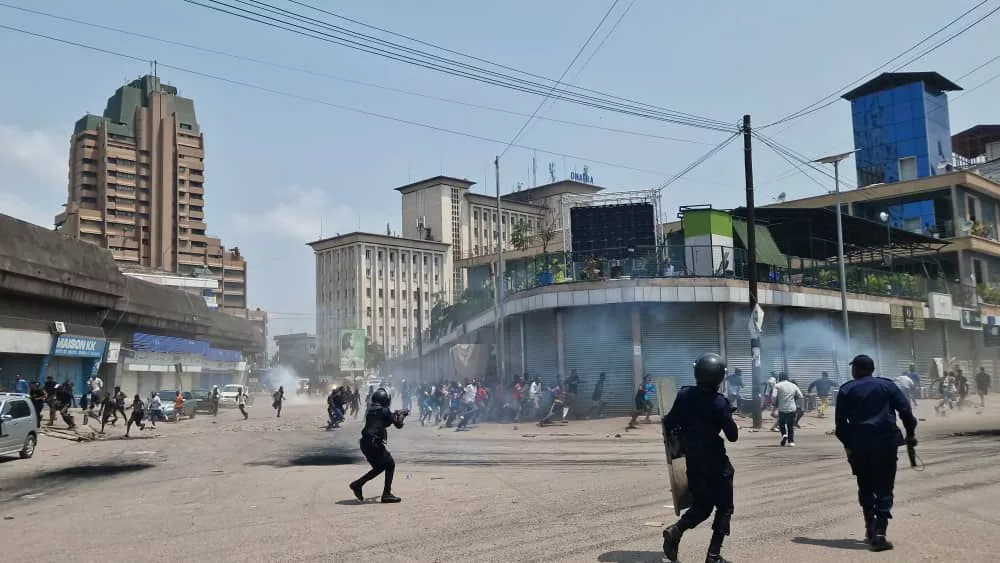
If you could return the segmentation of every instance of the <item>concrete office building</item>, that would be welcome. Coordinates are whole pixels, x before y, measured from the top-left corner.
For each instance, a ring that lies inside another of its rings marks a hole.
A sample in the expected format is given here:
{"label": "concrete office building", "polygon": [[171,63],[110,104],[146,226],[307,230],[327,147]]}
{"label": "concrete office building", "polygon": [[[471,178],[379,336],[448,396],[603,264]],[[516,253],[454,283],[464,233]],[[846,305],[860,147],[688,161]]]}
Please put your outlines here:
{"label": "concrete office building", "polygon": [[119,88],[109,100],[102,116],[87,114],[76,123],[70,146],[68,195],[65,210],[55,217],[56,228],[73,237],[110,249],[118,264],[183,275],[207,268],[219,283],[218,307],[227,312],[246,310],[246,263],[238,248],[225,249],[220,239],[207,235],[204,195],[204,138],[195,115],[193,100],[179,96],[176,87],[160,83],[158,77],[147,75]]}
{"label": "concrete office building", "polygon": [[430,326],[431,310],[438,302],[451,303],[453,299],[452,273],[448,243],[366,233],[351,233],[309,243],[316,255],[316,315],[317,363],[321,370],[332,370],[339,365],[339,337],[341,329],[364,329],[369,342],[380,345],[388,358],[409,349],[421,327]]}

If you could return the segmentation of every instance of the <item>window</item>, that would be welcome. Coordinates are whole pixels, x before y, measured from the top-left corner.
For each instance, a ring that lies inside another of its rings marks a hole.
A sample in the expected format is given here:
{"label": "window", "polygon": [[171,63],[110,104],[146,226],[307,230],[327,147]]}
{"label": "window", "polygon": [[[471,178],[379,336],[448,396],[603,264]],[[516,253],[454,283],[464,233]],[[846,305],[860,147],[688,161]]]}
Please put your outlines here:
{"label": "window", "polygon": [[371,307],[366,307],[366,317],[371,317]]}
{"label": "window", "polygon": [[366,291],[366,297],[371,298],[372,294],[371,292],[371,288],[367,288]]}
{"label": "window", "polygon": [[379,290],[378,288],[378,298],[381,299],[384,297],[384,290],[380,288]]}
{"label": "window", "polygon": [[383,318],[384,316],[384,309],[383,307],[379,307],[378,310],[378,314],[379,318]]}
{"label": "window", "polygon": [[917,160],[915,156],[899,158],[899,180],[902,181],[912,180],[917,178]]}
{"label": "window", "polygon": [[366,249],[365,254],[365,258],[370,260],[371,258],[371,250]]}
{"label": "window", "polygon": [[973,258],[972,261],[974,281],[978,285],[986,283],[987,277],[987,271],[986,264],[981,260]]}
{"label": "window", "polygon": [[380,251],[378,253],[378,260],[381,262],[383,259],[383,253],[384,252]]}
{"label": "window", "polygon": [[372,330],[370,325],[366,326],[366,333],[368,338],[371,338],[372,336]]}
{"label": "window", "polygon": [[390,310],[390,315],[393,317],[397,316],[396,315],[396,310],[393,306]]}
{"label": "window", "polygon": [[5,414],[9,414],[14,419],[26,418],[31,416],[31,412],[27,402],[28,401],[18,400],[16,401],[11,401],[7,406]]}
{"label": "window", "polygon": [[966,194],[966,201],[965,209],[966,213],[966,219],[974,223],[982,219],[981,206],[978,198],[970,194]]}
{"label": "window", "polygon": [[192,130],[192,126],[189,124],[184,123],[180,123],[179,126],[180,129],[185,130]]}
{"label": "window", "polygon": [[391,290],[390,291],[390,299],[395,299],[395,290],[393,289]]}

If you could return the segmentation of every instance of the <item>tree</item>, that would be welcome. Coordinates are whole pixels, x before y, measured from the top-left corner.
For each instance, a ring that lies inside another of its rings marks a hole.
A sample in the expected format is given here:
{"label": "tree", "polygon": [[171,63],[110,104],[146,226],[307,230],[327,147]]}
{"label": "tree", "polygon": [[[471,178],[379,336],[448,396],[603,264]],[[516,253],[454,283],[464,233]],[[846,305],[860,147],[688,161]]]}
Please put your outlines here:
{"label": "tree", "polygon": [[543,271],[551,271],[551,264],[549,263],[548,248],[550,244],[554,241],[559,231],[554,210],[547,208],[546,214],[538,221],[538,228],[535,236],[542,246]]}
{"label": "tree", "polygon": [[511,233],[511,240],[513,247],[517,250],[522,251],[529,247],[531,236],[531,230],[530,225],[527,221],[522,219],[517,222],[513,227]]}

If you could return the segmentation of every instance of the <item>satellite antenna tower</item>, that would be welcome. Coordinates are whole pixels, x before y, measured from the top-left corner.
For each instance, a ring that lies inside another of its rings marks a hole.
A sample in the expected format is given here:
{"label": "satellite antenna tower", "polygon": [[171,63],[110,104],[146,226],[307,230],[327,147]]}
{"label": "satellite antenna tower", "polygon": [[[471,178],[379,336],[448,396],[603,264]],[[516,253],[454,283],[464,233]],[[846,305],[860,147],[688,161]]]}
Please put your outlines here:
{"label": "satellite antenna tower", "polygon": [[532,187],[537,187],[537,151],[534,151],[532,159]]}
{"label": "satellite antenna tower", "polygon": [[548,165],[550,180],[554,184],[556,180],[556,173],[555,169],[556,165],[554,161],[550,161]]}

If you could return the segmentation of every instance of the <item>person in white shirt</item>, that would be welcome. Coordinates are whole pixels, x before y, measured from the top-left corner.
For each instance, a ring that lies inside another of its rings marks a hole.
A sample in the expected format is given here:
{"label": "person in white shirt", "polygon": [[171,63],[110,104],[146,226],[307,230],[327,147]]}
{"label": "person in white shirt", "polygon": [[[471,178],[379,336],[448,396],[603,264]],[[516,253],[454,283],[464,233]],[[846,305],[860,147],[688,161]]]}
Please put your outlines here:
{"label": "person in white shirt", "polygon": [[912,394],[915,387],[915,383],[907,373],[903,373],[901,376],[896,377],[894,381],[906,397],[908,401],[912,404],[914,400]]}
{"label": "person in white shirt", "polygon": [[473,383],[467,383],[464,389],[461,400],[463,409],[458,426],[456,427],[456,431],[461,430],[467,426],[469,420],[473,418],[476,410],[476,400],[478,389]]}
{"label": "person in white shirt", "polygon": [[539,408],[539,404],[540,384],[536,376],[530,383],[528,396],[531,408],[531,418],[537,415]]}
{"label": "person in white shirt", "polygon": [[248,414],[246,410],[247,396],[245,392],[241,389],[238,393],[236,399],[237,406],[244,417],[244,420],[247,420]]}
{"label": "person in white shirt", "polygon": [[797,385],[789,381],[787,373],[780,373],[778,383],[774,385],[772,392],[772,401],[778,412],[778,421],[781,434],[781,446],[794,446],[794,430],[797,411],[797,401],[804,397]]}
{"label": "person in white shirt", "polygon": [[162,417],[162,403],[158,393],[152,392],[148,406],[149,409],[148,418],[152,427],[155,428],[156,419]]}

